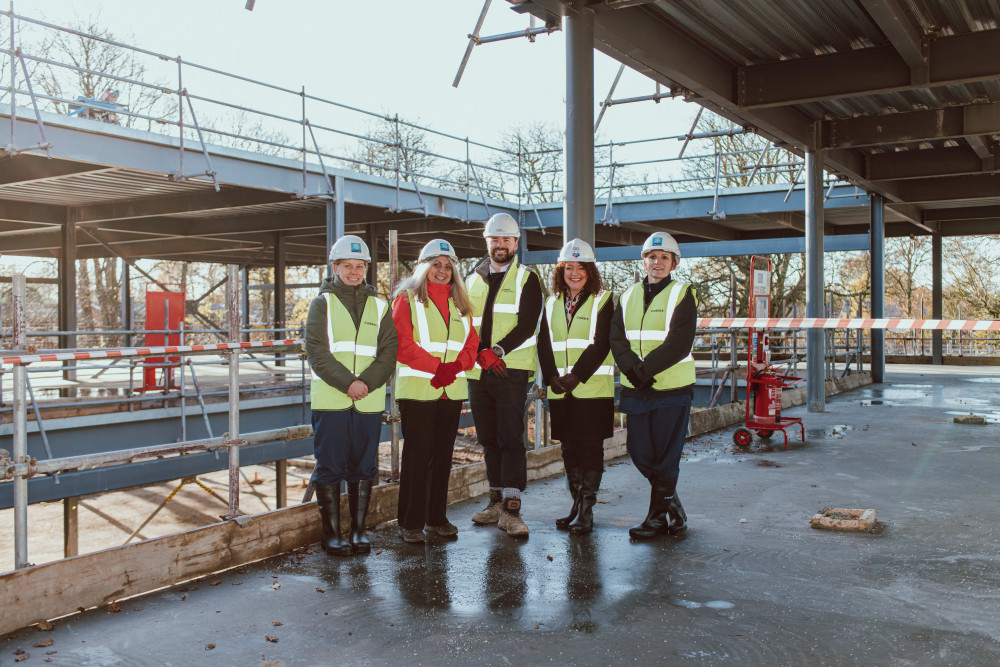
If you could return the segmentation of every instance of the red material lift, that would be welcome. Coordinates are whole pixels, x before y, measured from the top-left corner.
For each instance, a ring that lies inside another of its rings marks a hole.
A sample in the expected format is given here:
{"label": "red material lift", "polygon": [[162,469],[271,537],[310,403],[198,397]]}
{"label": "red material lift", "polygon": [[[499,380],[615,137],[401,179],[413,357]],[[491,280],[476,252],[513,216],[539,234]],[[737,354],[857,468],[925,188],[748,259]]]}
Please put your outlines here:
{"label": "red material lift", "polygon": [[[148,347],[156,347],[181,345],[181,336],[179,330],[184,317],[186,288],[183,284],[165,283],[162,285],[179,287],[180,291],[165,291],[155,284],[147,284],[145,297],[146,301],[146,330],[169,330],[178,332],[169,334],[157,333],[146,333],[144,344]],[[174,381],[174,366],[163,366],[168,362],[172,364],[181,362],[179,355],[170,357],[146,357],[143,362],[143,382],[139,392],[160,390],[165,391],[178,388]],[[161,370],[162,383],[157,383],[157,372]]]}
{"label": "red material lift", "polygon": [[[769,438],[775,431],[780,430],[784,437],[786,451],[788,446],[787,428],[795,423],[800,427],[803,443],[805,439],[805,431],[801,418],[781,417],[781,392],[783,388],[794,386],[802,382],[803,378],[776,374],[770,362],[769,336],[768,329],[749,328],[745,425],[734,432],[733,439],[738,446],[745,447],[751,444],[754,430],[763,439]],[[772,267],[770,259],[753,256],[751,260],[750,310],[749,317],[769,318],[771,273]],[[762,268],[765,261],[767,269]]]}

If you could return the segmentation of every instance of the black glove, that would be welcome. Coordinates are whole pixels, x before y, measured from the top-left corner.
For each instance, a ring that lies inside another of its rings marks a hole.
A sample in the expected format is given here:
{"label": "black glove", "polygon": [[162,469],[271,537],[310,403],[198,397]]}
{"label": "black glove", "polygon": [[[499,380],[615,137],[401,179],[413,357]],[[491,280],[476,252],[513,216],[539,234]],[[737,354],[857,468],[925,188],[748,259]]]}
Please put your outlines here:
{"label": "black glove", "polygon": [[562,376],[559,380],[562,385],[567,393],[571,392],[580,384],[580,380],[572,373]]}
{"label": "black glove", "polygon": [[559,376],[555,375],[548,380],[547,384],[550,389],[553,393],[558,395],[566,393],[566,389],[561,382]]}
{"label": "black glove", "polygon": [[634,388],[639,389],[645,388],[649,384],[651,383],[652,378],[644,378],[640,373],[641,366],[637,366],[630,369],[621,371],[633,386]]}

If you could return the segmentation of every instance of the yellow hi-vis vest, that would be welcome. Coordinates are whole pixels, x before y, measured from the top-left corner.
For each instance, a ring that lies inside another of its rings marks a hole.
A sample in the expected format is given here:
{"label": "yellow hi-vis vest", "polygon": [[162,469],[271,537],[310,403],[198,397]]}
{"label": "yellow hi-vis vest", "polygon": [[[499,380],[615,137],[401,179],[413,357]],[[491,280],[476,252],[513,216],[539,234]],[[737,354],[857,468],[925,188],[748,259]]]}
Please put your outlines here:
{"label": "yellow hi-vis vest", "polygon": [[[677,304],[689,289],[693,291],[689,284],[672,280],[669,285],[654,297],[648,308],[644,310],[643,287],[641,283],[636,283],[623,293],[620,301],[623,314],[625,333],[633,352],[642,360],[655,349],[664,343],[669,333],[670,323]],[[655,375],[652,389],[660,391],[685,387],[695,382],[695,366],[693,356],[689,353],[686,357],[674,365]],[[620,381],[624,387],[634,387],[623,374]]]}
{"label": "yellow hi-vis vest", "polygon": [[[549,326],[549,335],[557,370],[561,376],[570,372],[584,350],[595,341],[598,313],[611,297],[611,292],[603,291],[597,295],[589,295],[586,301],[579,305],[570,325],[567,330],[564,298],[548,297],[546,304],[546,315]],[[586,382],[580,383],[570,394],[576,398],[609,398],[614,396],[614,363],[610,351],[601,365]],[[556,394],[549,391],[548,396],[549,401],[565,398],[568,394]]]}
{"label": "yellow hi-vis vest", "polygon": [[[326,293],[328,311],[327,336],[332,356],[357,376],[372,364],[377,351],[379,328],[388,306],[386,301],[373,296],[368,296],[359,326],[356,330],[351,314],[334,294]],[[366,397],[359,401],[352,401],[348,396],[327,384],[313,372],[311,386],[311,406],[313,410],[344,410],[354,407],[359,413],[382,413],[385,409],[386,385],[370,390]]]}
{"label": "yellow hi-vis vest", "polygon": [[[446,324],[436,304],[428,297],[426,304],[417,303],[413,291],[407,289],[414,341],[423,349],[444,362],[455,361],[464,346],[472,327],[471,316],[463,317],[451,298],[447,299],[449,318]],[[401,362],[397,362],[395,398],[423,401],[439,400],[447,391],[447,398],[453,400],[467,400],[468,388],[465,371],[459,372],[455,381],[446,388],[436,389],[431,386],[432,373],[416,370]]]}
{"label": "yellow hi-vis vest", "polygon": [[[515,257],[505,274],[493,304],[492,337],[493,345],[498,343],[517,325],[521,294],[532,270],[519,265]],[[507,351],[503,359],[508,368],[528,370],[534,373],[537,365],[536,348],[537,322],[535,332],[518,347],[511,351]],[[466,284],[473,310],[473,323],[478,329],[481,325],[489,290],[487,283],[478,273],[473,272]],[[479,379],[481,371],[477,366],[467,372],[469,379]]]}

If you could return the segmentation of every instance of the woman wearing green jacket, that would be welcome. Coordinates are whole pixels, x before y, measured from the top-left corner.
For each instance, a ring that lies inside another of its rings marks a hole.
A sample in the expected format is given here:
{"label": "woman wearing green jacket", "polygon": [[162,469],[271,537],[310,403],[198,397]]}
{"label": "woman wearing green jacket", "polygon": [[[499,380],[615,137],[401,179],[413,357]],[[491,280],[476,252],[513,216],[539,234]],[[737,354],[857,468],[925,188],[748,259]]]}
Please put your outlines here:
{"label": "woman wearing green jacket", "polygon": [[[364,281],[370,256],[369,249],[360,237],[348,235],[337,240],[329,252],[333,277],[325,280],[309,311],[306,330],[306,353],[312,372],[311,398],[316,466],[313,481],[322,522],[324,550],[340,556],[369,552],[371,548],[364,531],[373,480],[377,477],[377,453],[386,398],[386,383],[393,373],[397,350],[397,336],[387,302],[375,296],[375,290]],[[348,490],[351,525],[349,537],[340,532],[340,487],[345,480]]]}

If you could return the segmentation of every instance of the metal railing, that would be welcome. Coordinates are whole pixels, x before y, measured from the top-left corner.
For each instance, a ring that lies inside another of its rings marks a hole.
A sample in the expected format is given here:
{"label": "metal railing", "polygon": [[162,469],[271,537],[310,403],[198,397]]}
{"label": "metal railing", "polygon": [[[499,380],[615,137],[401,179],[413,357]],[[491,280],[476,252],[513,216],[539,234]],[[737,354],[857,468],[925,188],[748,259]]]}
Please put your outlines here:
{"label": "metal railing", "polygon": [[[12,7],[0,13],[7,21],[7,44],[0,51],[9,58],[10,80],[0,100],[11,103],[11,144],[1,150],[7,154],[50,149],[40,111],[66,112],[71,107],[105,113],[105,121],[139,127],[179,139],[178,163],[171,179],[211,181],[217,190],[220,175],[213,164],[209,145],[227,146],[294,160],[301,163],[302,183],[296,195],[303,198],[332,196],[327,165],[378,175],[394,181],[397,196],[393,210],[401,211],[400,189],[412,186],[425,216],[428,210],[420,185],[456,190],[466,195],[466,222],[470,219],[473,198],[489,209],[489,198],[516,203],[523,216],[539,202],[561,199],[564,188],[562,147],[539,149],[524,145],[524,137],[512,129],[508,146],[495,146],[404,120],[396,113],[377,113],[299,89],[266,82],[16,13]],[[719,188],[781,182],[789,185],[786,201],[801,178],[803,160],[760,139],[754,146],[726,148],[719,140],[749,133],[741,127],[720,131],[696,132],[697,120],[686,134],[595,144],[595,196],[606,201],[604,224],[616,224],[611,213],[614,196],[712,189],[717,194],[711,215],[724,216],[718,205]],[[140,78],[88,69],[69,61],[68,55],[38,49],[53,33],[117,51],[137,60]],[[141,104],[118,104],[60,94],[79,85],[73,77],[82,74],[99,78],[102,86],[122,88],[126,102],[145,96]],[[16,137],[17,97],[31,101],[42,142],[18,147]],[[328,178],[325,190],[309,192],[308,173],[318,168]],[[192,143],[204,163],[193,169],[187,147]],[[58,89],[43,89],[37,80],[40,70],[48,81],[59,81]],[[838,180],[828,178],[827,198]]]}

